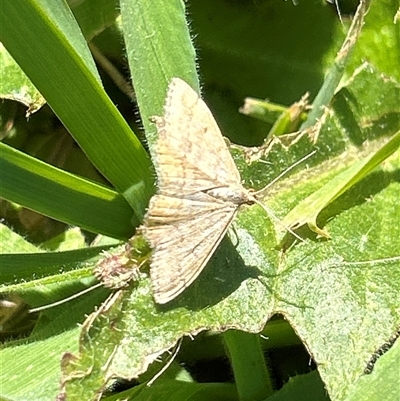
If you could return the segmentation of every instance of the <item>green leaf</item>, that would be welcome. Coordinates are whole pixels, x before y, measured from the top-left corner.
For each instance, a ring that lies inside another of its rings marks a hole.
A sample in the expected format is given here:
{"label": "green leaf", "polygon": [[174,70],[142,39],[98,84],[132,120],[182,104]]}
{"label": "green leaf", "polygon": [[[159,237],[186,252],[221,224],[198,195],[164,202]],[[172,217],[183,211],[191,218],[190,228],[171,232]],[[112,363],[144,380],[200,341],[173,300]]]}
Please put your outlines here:
{"label": "green leaf", "polygon": [[132,220],[133,214],[131,207],[121,195],[111,189],[84,179],[51,166],[3,144],[0,144],[0,168],[2,172],[2,196],[28,208],[67,223],[76,225],[93,232],[107,235],[118,238],[128,238],[133,232]]}
{"label": "green leaf", "polygon": [[355,163],[349,168],[339,174],[318,190],[314,192],[295,207],[283,220],[283,225],[292,229],[297,229],[306,223],[318,235],[329,238],[329,234],[317,226],[317,217],[323,208],[336,199],[346,191],[361,180],[371,171],[385,160],[392,154],[400,148],[400,130],[384,145],[367,157]]}
{"label": "green leaf", "polygon": [[398,363],[400,356],[400,343],[398,340],[393,347],[377,361],[376,365],[372,374],[361,377],[355,388],[346,400],[351,401],[357,400],[362,401],[377,400],[381,399],[390,400],[395,400],[398,395],[397,389],[399,384],[398,368]]}
{"label": "green leaf", "polygon": [[[86,262],[90,261],[90,263],[94,264],[90,259],[98,256],[100,252],[105,247],[99,248],[93,247],[75,250],[58,252],[54,252],[20,253],[4,254],[0,255],[1,265],[1,282],[2,286],[0,292],[13,291],[26,288],[34,288],[36,284],[31,282],[50,276],[54,283],[67,272],[75,269]],[[63,271],[59,273],[60,277],[55,275],[61,264]],[[82,272],[74,275],[79,278],[82,278]],[[36,272],[32,279],[32,271]],[[14,285],[4,286],[11,283]]]}
{"label": "green leaf", "polygon": [[2,67],[2,75],[8,79],[0,79],[0,98],[14,100],[20,102],[28,107],[27,114],[28,116],[41,108],[45,104],[45,100],[37,90],[29,79],[24,73],[18,65],[12,58],[3,45],[0,45],[0,64]]}
{"label": "green leaf", "polygon": [[308,374],[294,377],[289,379],[288,383],[278,392],[268,399],[270,401],[310,401],[315,400],[324,401],[322,400],[330,401],[330,399],[318,376],[317,372],[312,372]]}
{"label": "green leaf", "polygon": [[[22,103],[28,107],[27,114],[29,116],[38,110],[45,104],[45,100],[40,93],[24,73],[20,67],[10,56],[6,49],[2,46],[0,46],[1,65],[3,66],[3,76],[8,78],[0,81],[0,98],[15,100]],[[72,11],[79,24],[86,39],[89,40],[114,22],[117,15],[117,4],[108,0],[100,0],[90,1],[85,1],[71,4]]]}
{"label": "green leaf", "polygon": [[[2,20],[1,40],[9,52],[43,96],[62,122],[82,148],[92,162],[115,187],[119,193],[124,194],[134,210],[138,221],[142,219],[149,198],[153,191],[150,160],[142,146],[104,91],[93,60],[78,25],[65,2],[41,0],[42,1],[27,0],[16,2],[6,0],[2,6],[2,15],[7,15]],[[43,73],[43,64],[46,68],[46,74]],[[18,34],[14,33],[18,26]],[[25,15],[31,16],[26,20]]]}
{"label": "green leaf", "polygon": [[172,77],[180,77],[198,89],[199,85],[196,72],[195,53],[191,40],[185,16],[185,4],[180,0],[169,0],[167,6],[163,0],[153,0],[150,8],[148,2],[143,0],[133,1],[121,0],[122,24],[132,80],[134,85],[143,123],[146,130],[147,138],[152,148],[156,139],[154,125],[150,123],[150,118],[155,115],[162,115],[167,87]]}
{"label": "green leaf", "polygon": [[227,383],[188,383],[181,381],[164,379],[160,379],[153,385],[149,387],[145,385],[141,385],[135,388],[121,393],[117,396],[112,396],[106,399],[109,401],[117,400],[121,397],[131,397],[138,401],[153,400],[173,401],[176,400],[201,401],[206,399],[210,401],[234,401],[239,399],[234,385]]}
{"label": "green leaf", "polygon": [[1,255],[14,252],[22,253],[37,252],[44,252],[44,250],[41,250],[32,244],[27,241],[22,237],[3,224],[0,224],[0,251]]}
{"label": "green leaf", "polygon": [[399,22],[395,20],[395,16],[398,11],[399,5],[397,1],[389,0],[383,0],[378,2],[372,2],[371,7],[366,17],[366,21],[360,41],[356,45],[352,60],[349,66],[350,76],[356,67],[367,60],[385,74],[392,77],[400,82],[400,66],[398,62],[400,56],[399,35]]}
{"label": "green leaf", "polygon": [[[49,338],[45,347],[39,342],[21,344],[6,348],[1,350],[2,358],[2,365],[8,369],[2,369],[0,375],[0,379],[2,383],[2,398],[10,400],[27,399],[28,396],[34,399],[55,399],[58,391],[60,374],[60,357],[65,350],[68,349],[73,352],[77,350],[76,338],[80,331],[76,327],[73,331]],[[23,369],[28,366],[30,366],[30,369]],[[9,380],[12,376],[15,380]]]}

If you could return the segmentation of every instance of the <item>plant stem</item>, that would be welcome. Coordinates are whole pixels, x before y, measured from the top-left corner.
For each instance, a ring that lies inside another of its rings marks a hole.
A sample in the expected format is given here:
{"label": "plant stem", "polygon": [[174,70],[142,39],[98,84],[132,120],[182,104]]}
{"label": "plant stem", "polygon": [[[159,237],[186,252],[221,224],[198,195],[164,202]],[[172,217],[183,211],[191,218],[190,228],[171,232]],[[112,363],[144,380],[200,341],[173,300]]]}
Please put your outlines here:
{"label": "plant stem", "polygon": [[229,354],[240,401],[256,401],[265,399],[273,394],[272,381],[269,374],[260,345],[259,335],[233,330],[229,330],[223,334],[224,338]]}

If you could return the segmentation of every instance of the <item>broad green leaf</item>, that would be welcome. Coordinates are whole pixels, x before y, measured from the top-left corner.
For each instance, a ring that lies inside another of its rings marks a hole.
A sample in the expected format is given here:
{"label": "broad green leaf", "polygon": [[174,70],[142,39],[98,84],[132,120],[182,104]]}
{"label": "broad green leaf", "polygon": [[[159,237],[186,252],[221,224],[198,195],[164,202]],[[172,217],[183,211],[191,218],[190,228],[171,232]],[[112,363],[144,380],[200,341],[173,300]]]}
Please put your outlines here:
{"label": "broad green leaf", "polygon": [[45,104],[45,100],[37,90],[29,79],[10,55],[0,42],[0,63],[2,70],[2,78],[0,81],[0,99],[8,99],[20,102],[28,108],[27,113],[28,116],[38,110]]}
{"label": "broad green leaf", "polygon": [[400,64],[398,61],[400,56],[399,35],[399,21],[396,22],[395,16],[398,11],[399,7],[398,1],[388,0],[372,1],[370,10],[366,17],[366,21],[360,41],[356,45],[354,54],[349,66],[350,76],[352,72],[360,64],[367,60],[385,74],[392,77],[400,82]]}
{"label": "broad green leaf", "polygon": [[370,375],[366,375],[360,378],[355,388],[346,400],[351,401],[366,401],[383,399],[390,400],[395,400],[398,395],[398,389],[400,382],[398,371],[398,364],[400,357],[400,343],[398,340],[392,348],[377,361],[373,371]]}
{"label": "broad green leaf", "polygon": [[[259,332],[270,315],[279,312],[285,315],[307,346],[319,366],[319,371],[333,399],[342,399],[361,375],[371,352],[377,347],[376,338],[394,330],[399,321],[396,309],[399,299],[399,259],[378,260],[396,254],[400,244],[392,241],[393,228],[390,221],[392,215],[399,213],[399,209],[385,208],[385,198],[392,199],[398,191],[398,184],[390,187],[372,205],[367,203],[354,207],[331,223],[332,240],[327,244],[308,241],[295,248],[282,263],[273,247],[274,241],[272,231],[266,232],[265,218],[257,207],[242,212],[231,240],[238,244],[236,248],[227,241],[220,247],[206,271],[179,299],[164,307],[155,307],[147,280],[141,281],[137,288],[127,293],[123,309],[117,308],[120,317],[94,320],[86,341],[83,337],[81,358],[89,361],[92,347],[101,347],[101,338],[109,331],[111,335],[115,328],[111,321],[130,338],[135,338],[134,343],[117,340],[110,356],[112,360],[107,371],[123,377],[134,377],[144,372],[150,362],[174,344],[179,337],[189,332],[193,335],[204,329],[220,330],[234,328],[251,332]],[[352,227],[352,222],[359,214],[371,216],[371,210],[375,210],[374,218],[383,223],[375,224],[365,219],[365,224],[354,226],[353,233],[340,234],[341,225]],[[249,231],[243,227],[256,219],[265,224]],[[81,387],[80,381],[72,385],[73,392]],[[386,286],[377,288],[375,284],[383,281]],[[379,243],[380,254],[376,252],[375,241]],[[373,254],[378,259],[369,262]],[[376,211],[377,205],[381,211],[379,216]],[[74,364],[80,371],[83,366]],[[101,360],[96,359],[98,364],[104,364]],[[369,230],[367,238],[362,237]],[[235,248],[240,255],[235,256]]]}

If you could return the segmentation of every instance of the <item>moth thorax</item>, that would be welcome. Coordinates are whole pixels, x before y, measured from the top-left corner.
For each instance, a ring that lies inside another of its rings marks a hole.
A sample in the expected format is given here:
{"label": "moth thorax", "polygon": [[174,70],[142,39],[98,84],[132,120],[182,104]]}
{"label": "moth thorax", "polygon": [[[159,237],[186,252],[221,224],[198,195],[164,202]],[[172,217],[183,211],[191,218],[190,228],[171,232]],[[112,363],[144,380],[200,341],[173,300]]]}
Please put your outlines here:
{"label": "moth thorax", "polygon": [[240,205],[247,203],[253,203],[250,198],[248,192],[243,187],[239,186],[225,186],[223,187],[219,187],[208,190],[207,194],[217,199],[218,199]]}

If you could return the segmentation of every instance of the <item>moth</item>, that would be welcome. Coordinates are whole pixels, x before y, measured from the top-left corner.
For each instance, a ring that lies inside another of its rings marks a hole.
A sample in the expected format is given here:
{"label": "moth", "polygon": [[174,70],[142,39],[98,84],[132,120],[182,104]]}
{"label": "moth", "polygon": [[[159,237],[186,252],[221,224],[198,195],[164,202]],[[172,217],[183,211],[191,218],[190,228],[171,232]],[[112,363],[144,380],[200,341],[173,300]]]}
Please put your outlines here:
{"label": "moth", "polygon": [[152,247],[152,256],[150,264],[150,273],[155,301],[160,304],[167,303],[183,292],[200,274],[225,235],[240,205],[258,203],[253,192],[244,188],[241,183],[241,178],[220,130],[212,114],[205,103],[187,83],[179,78],[173,78],[168,89],[163,117],[153,117],[158,133],[158,139],[154,149],[155,165],[158,178],[158,190],[150,201],[144,224],[144,234]]}

